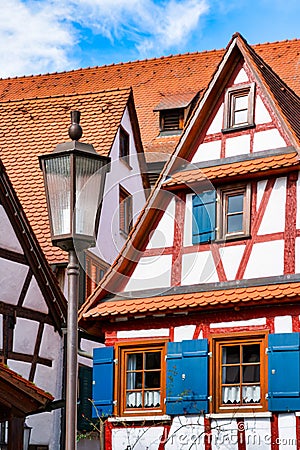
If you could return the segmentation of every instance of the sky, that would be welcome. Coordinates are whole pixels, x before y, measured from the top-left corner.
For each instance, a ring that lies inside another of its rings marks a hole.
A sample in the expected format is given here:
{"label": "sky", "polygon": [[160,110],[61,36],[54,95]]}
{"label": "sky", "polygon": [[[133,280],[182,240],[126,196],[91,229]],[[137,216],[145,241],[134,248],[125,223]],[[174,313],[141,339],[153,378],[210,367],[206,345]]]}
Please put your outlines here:
{"label": "sky", "polygon": [[173,54],[225,48],[232,35],[238,30],[250,44],[300,38],[300,0],[126,0],[0,0],[0,54],[1,58],[0,75],[3,78],[76,69],[81,67],[96,66],[156,57]]}

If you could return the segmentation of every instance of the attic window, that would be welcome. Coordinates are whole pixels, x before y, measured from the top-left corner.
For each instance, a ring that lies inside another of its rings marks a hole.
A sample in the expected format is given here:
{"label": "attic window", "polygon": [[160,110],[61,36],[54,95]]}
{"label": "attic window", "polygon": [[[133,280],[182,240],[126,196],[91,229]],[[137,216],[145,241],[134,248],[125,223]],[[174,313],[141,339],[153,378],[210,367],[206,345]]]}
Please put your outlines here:
{"label": "attic window", "polygon": [[160,111],[160,131],[175,131],[182,130],[184,125],[184,110],[183,108],[179,108],[177,109],[171,109]]}
{"label": "attic window", "polygon": [[128,164],[129,164],[129,134],[121,127],[120,126],[119,145],[119,155],[122,160]]}
{"label": "attic window", "polygon": [[228,89],[225,94],[224,107],[224,125],[223,132],[230,131],[242,128],[248,128],[254,126],[254,99],[255,83],[241,86],[235,86]]}

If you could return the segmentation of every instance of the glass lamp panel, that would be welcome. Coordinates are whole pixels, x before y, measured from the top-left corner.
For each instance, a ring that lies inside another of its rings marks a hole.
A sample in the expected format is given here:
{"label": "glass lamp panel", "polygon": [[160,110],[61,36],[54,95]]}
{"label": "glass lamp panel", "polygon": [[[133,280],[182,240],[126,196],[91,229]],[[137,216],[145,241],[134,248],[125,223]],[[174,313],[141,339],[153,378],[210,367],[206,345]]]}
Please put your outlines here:
{"label": "glass lamp panel", "polygon": [[75,199],[76,203],[75,208],[75,233],[88,236],[94,236],[96,216],[100,201],[101,200],[100,195],[103,188],[103,182],[105,178],[105,169],[103,169],[104,161],[75,155],[76,173],[76,195]]}
{"label": "glass lamp panel", "polygon": [[53,236],[58,236],[68,234],[71,232],[71,198],[70,163],[70,159],[69,155],[66,155],[55,158],[50,158],[45,160],[45,169],[47,182],[46,184],[48,191],[49,204],[50,208],[49,215],[51,219]]}

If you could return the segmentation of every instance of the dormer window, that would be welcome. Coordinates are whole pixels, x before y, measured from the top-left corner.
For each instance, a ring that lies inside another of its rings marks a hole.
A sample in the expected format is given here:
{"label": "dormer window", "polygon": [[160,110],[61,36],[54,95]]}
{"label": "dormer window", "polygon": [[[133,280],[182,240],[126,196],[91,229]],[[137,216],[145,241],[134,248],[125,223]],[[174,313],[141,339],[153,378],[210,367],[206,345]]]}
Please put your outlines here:
{"label": "dormer window", "polygon": [[185,109],[181,108],[179,109],[175,109],[165,110],[160,112],[160,131],[175,131],[182,130],[184,125],[184,110]]}
{"label": "dormer window", "polygon": [[222,131],[225,132],[243,128],[248,128],[254,126],[254,98],[255,84],[253,83],[249,85],[238,86],[234,86],[228,89],[225,94],[224,104],[224,127]]}
{"label": "dormer window", "polygon": [[189,116],[196,102],[198,97],[198,93],[192,92],[187,93],[169,94],[162,94],[161,93],[162,97],[161,101],[153,111],[159,113],[159,129],[160,133],[159,136],[180,135]]}

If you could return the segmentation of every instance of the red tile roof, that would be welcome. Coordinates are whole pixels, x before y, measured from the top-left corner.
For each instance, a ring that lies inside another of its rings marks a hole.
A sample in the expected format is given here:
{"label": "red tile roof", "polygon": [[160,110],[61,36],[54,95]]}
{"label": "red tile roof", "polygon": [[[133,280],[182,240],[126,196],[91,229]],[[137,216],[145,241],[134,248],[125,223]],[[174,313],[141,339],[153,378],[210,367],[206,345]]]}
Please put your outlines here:
{"label": "red tile roof", "polygon": [[294,299],[298,300],[300,293],[300,282],[294,283],[287,283],[246,287],[215,290],[210,290],[203,292],[192,292],[180,294],[165,295],[151,297],[130,299],[122,298],[116,300],[112,299],[108,301],[101,302],[95,307],[82,314],[84,325],[84,320],[96,318],[107,320],[109,318],[128,315],[143,314],[152,314],[159,311],[164,313],[184,310],[199,310],[221,306],[230,305],[249,304],[253,305],[259,303],[282,300],[286,298],[290,300]]}
{"label": "red tile roof", "polygon": [[[224,53],[223,49],[158,58],[113,65],[75,70],[67,72],[0,80],[0,101],[4,101],[29,98],[76,94],[95,92],[115,88],[121,88],[132,86],[141,130],[142,141],[146,152],[156,151],[156,141],[160,140],[164,151],[171,152],[175,147],[164,147],[164,138],[158,138],[158,114],[152,111],[166,95],[190,92],[204,92]],[[300,91],[300,75],[299,71],[300,51],[300,40],[292,40],[254,45],[254,49],[258,54],[282,79],[292,89],[299,95]]]}
{"label": "red tile roof", "polygon": [[172,174],[172,176],[164,182],[164,186],[167,187],[185,185],[199,181],[203,179],[217,180],[218,179],[230,177],[244,176],[253,173],[264,172],[277,169],[294,166],[300,166],[299,157],[297,152],[287,153],[273,156],[242,161],[229,164],[221,164],[222,160],[220,160],[220,165],[217,165],[209,167],[204,167],[200,169],[196,169],[183,171]]}
{"label": "red tile roof", "polygon": [[106,91],[90,94],[39,98],[41,99],[18,100],[0,103],[0,155],[15,190],[40,244],[50,263],[67,262],[67,254],[59,249],[53,247],[50,238],[48,218],[42,173],[39,167],[38,155],[52,152],[58,143],[69,141],[68,130],[70,123],[70,110],[75,109],[81,110],[81,122],[83,130],[82,142],[92,143],[99,154],[108,155],[130,95],[130,89],[119,90]]}

